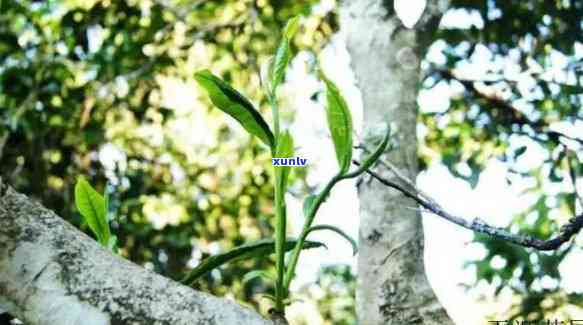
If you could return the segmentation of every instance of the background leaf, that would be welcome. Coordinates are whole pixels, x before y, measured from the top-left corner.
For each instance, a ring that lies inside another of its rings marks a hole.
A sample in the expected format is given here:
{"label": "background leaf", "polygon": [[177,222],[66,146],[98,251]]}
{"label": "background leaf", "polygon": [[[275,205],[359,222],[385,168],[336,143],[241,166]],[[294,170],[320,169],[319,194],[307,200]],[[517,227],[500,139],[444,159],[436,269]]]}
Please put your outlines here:
{"label": "background leaf", "polygon": [[268,125],[259,113],[246,98],[219,78],[215,76],[208,70],[204,70],[196,73],[195,78],[199,85],[205,89],[214,105],[237,120],[249,133],[258,137],[272,149],[274,146],[274,137]]}

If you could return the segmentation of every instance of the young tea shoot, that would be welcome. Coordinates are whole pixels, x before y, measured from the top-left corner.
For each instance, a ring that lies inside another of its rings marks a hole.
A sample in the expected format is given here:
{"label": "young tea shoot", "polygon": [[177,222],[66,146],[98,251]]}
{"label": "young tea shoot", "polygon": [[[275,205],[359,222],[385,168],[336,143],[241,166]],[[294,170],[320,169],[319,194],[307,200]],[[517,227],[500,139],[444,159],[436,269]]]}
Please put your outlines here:
{"label": "young tea shoot", "polygon": [[93,233],[100,244],[115,252],[117,251],[117,237],[111,234],[108,217],[109,200],[107,195],[102,195],[98,192],[86,181],[84,177],[80,176],[77,181],[75,188],[75,204],[84,221]]}
{"label": "young tea shoot", "polygon": [[[284,307],[292,301],[288,296],[291,282],[294,277],[301,250],[325,246],[324,244],[307,240],[308,236],[315,231],[327,230],[332,231],[349,241],[355,255],[357,251],[357,242],[335,226],[322,224],[314,225],[315,215],[336,184],[343,180],[360,176],[372,166],[386,150],[389,142],[389,128],[383,130],[384,135],[373,152],[362,160],[359,167],[351,171],[353,143],[352,138],[353,128],[351,114],[346,101],[335,84],[321,72],[318,73],[326,88],[326,113],[328,128],[332,139],[339,170],[319,193],[307,195],[303,204],[303,211],[305,219],[299,238],[293,239],[287,238],[287,221],[285,196],[292,167],[305,167],[307,160],[300,157],[294,157],[294,140],[289,130],[281,130],[277,97],[278,86],[283,82],[288,65],[292,58],[291,42],[299,26],[299,16],[288,21],[282,32],[282,37],[274,55],[268,62],[266,74],[263,78],[263,88],[272,110],[272,127],[267,123],[260,113],[246,97],[208,70],[197,72],[194,77],[200,87],[206,91],[213,105],[233,118],[250,134],[256,137],[269,148],[272,156],[275,216],[275,230],[273,239],[263,239],[236,247],[226,252],[209,257],[192,270],[182,279],[183,283],[191,285],[204,275],[223,265],[234,261],[265,256],[275,253],[275,275],[262,270],[255,270],[245,275],[244,282],[259,277],[274,281],[275,295],[264,294],[275,302],[272,314],[276,317],[284,317]],[[84,220],[100,244],[116,252],[116,236],[111,234],[108,217],[108,196],[99,194],[81,175],[75,187],[75,203]],[[286,262],[286,252],[290,252],[289,258]]]}
{"label": "young tea shoot", "polygon": [[[323,230],[333,231],[349,241],[356,255],[357,243],[340,229],[331,225],[314,225],[315,216],[335,185],[342,180],[357,177],[367,171],[386,150],[389,140],[389,132],[387,128],[384,136],[373,153],[363,159],[359,167],[351,171],[353,147],[352,135],[353,131],[352,118],[346,101],[335,84],[320,71],[319,75],[326,88],[326,112],[328,128],[332,139],[338,164],[338,171],[320,192],[306,197],[303,206],[305,220],[299,239],[286,239],[287,222],[285,194],[288,187],[288,180],[292,167],[305,166],[307,160],[294,156],[294,140],[289,130],[281,130],[280,115],[277,97],[277,89],[285,78],[285,72],[293,56],[291,48],[292,40],[299,26],[299,18],[295,17],[288,22],[282,32],[282,37],[274,55],[269,61],[262,79],[264,91],[272,111],[272,122],[270,126],[251,102],[245,96],[208,70],[197,72],[194,77],[200,87],[205,90],[213,105],[233,118],[250,134],[260,139],[270,149],[273,165],[275,230],[273,239],[263,239],[253,243],[248,243],[221,254],[209,257],[184,277],[183,283],[191,284],[203,275],[224,264],[237,260],[265,256],[275,252],[275,275],[262,270],[254,270],[245,277],[245,281],[259,277],[274,281],[275,295],[265,294],[276,303],[272,312],[279,317],[283,317],[285,305],[292,301],[288,296],[290,284],[294,277],[301,250],[323,246],[323,244],[307,240],[310,233]],[[291,252],[287,261],[286,252]]]}

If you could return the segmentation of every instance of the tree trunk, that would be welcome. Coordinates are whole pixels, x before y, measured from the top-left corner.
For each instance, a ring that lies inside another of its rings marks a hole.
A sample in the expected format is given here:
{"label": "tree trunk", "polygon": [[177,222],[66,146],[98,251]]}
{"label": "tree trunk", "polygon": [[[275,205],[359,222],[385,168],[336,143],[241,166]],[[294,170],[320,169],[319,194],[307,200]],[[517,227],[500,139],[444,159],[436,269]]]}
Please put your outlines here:
{"label": "tree trunk", "polygon": [[[430,0],[420,21],[411,29],[404,27],[394,11],[392,0],[345,0],[341,8],[341,27],[346,36],[352,66],[362,94],[364,112],[363,129],[373,128],[383,121],[391,125],[393,148],[383,157],[395,165],[402,173],[414,180],[417,174],[416,127],[417,106],[416,100],[421,78],[419,63],[428,45],[431,33],[436,28],[447,3]],[[424,271],[423,254],[424,239],[420,213],[410,208],[416,207],[415,203],[397,192],[378,183],[365,181],[359,188],[360,206],[360,251],[358,263],[357,308],[359,323],[365,325],[386,324],[448,324],[452,323],[430,287]],[[378,170],[386,177],[395,180],[390,172]]]}
{"label": "tree trunk", "polygon": [[241,307],[234,303],[198,292],[144,269],[105,250],[94,241],[54,214],[25,196],[2,184],[0,179],[0,309],[5,310],[30,325],[64,325],[181,324],[273,324],[252,311]]}

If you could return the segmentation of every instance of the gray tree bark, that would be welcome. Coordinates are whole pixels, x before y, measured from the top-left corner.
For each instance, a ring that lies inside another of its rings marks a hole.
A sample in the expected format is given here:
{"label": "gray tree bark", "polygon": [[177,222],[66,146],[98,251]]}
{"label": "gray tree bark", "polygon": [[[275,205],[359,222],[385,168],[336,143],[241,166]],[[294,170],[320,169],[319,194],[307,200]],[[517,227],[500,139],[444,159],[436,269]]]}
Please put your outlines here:
{"label": "gray tree bark", "polygon": [[[404,27],[393,9],[393,0],[345,0],[341,8],[341,27],[345,33],[352,66],[362,94],[364,113],[363,129],[373,128],[383,121],[391,125],[394,147],[383,157],[395,165],[402,174],[414,180],[417,174],[416,129],[417,106],[416,101],[420,79],[420,62],[429,43],[430,37],[447,5],[447,1],[430,0],[420,21],[411,29]],[[448,324],[452,323],[437,299],[425,275],[423,259],[424,238],[420,213],[412,209],[416,204],[399,193],[374,181],[363,182],[359,189],[360,207],[360,252],[358,261],[357,308],[359,323],[364,325],[417,324]],[[394,176],[384,170],[384,176],[394,181]]]}
{"label": "gray tree bark", "polygon": [[0,307],[29,325],[105,325],[146,324],[150,325],[237,324],[273,324],[254,312],[229,301],[198,292],[147,270],[110,253],[90,238],[48,210],[2,183],[0,178]]}

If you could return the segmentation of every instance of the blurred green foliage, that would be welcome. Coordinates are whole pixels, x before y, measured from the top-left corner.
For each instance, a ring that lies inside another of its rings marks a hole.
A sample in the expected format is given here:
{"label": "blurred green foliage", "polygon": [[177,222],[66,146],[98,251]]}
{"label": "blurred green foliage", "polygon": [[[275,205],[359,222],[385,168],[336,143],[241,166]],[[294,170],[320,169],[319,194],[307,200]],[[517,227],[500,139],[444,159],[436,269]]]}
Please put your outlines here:
{"label": "blurred green foliage", "polygon": [[[475,187],[486,164],[493,160],[502,161],[508,169],[507,180],[509,187],[520,183],[524,192],[522,198],[528,207],[525,211],[512,211],[514,218],[507,223],[510,230],[546,239],[556,234],[560,226],[575,215],[575,195],[573,179],[583,175],[583,141],[570,138],[583,127],[582,92],[583,3],[579,1],[477,1],[453,0],[448,13],[459,18],[452,24],[442,24],[427,57],[424,89],[451,89],[448,107],[420,115],[420,122],[426,127],[420,148],[421,166],[437,161],[445,164],[451,173]],[[494,315],[494,319],[533,320],[558,318],[565,319],[582,314],[581,293],[567,291],[562,284],[558,267],[569,253],[580,252],[581,240],[551,252],[539,252],[523,248],[480,235],[474,241],[487,250],[486,257],[467,264],[476,271],[476,283],[467,284],[470,289],[482,281],[494,285],[497,296],[504,290],[514,296],[514,304]],[[504,263],[502,267],[496,266],[496,261]],[[562,136],[562,131],[572,136]]]}
{"label": "blurred green foliage", "polygon": [[290,308],[287,316],[292,324],[303,325],[317,324],[330,325],[357,325],[355,306],[356,276],[350,266],[346,265],[328,265],[321,268],[317,275],[317,280],[312,284],[308,284],[302,287],[296,295],[299,301],[298,310]]}
{"label": "blurred green foliage", "polygon": [[[86,175],[99,191],[107,190],[113,215],[112,230],[119,238],[120,255],[174,279],[181,278],[194,264],[209,255],[254,240],[271,236],[273,210],[269,152],[243,132],[228,126],[229,120],[210,106],[193,82],[194,71],[208,68],[248,95],[268,117],[267,101],[260,92],[259,67],[276,49],[279,31],[291,16],[304,15],[306,20],[301,35],[291,40],[291,48],[317,50],[336,27],[332,13],[310,14],[318,1],[100,1],[66,0],[62,1],[0,1],[0,174],[18,190],[35,197],[66,219],[88,232],[74,206],[73,191],[77,175]],[[248,304],[258,305],[265,285],[253,286],[241,284],[244,274],[250,270],[272,268],[270,260],[256,258],[218,270],[199,282],[199,289],[223,296],[227,295]]]}

